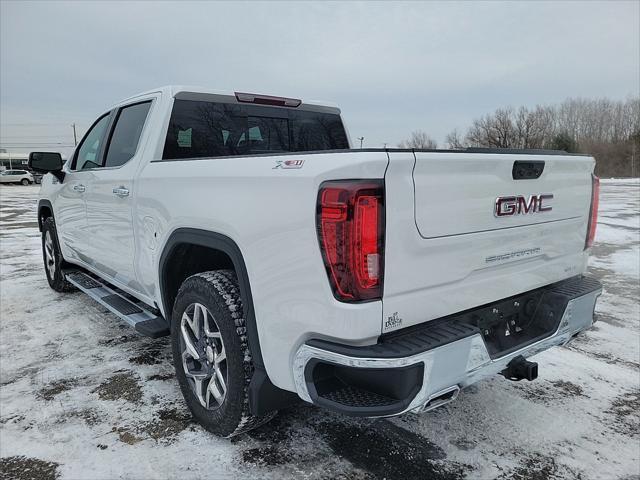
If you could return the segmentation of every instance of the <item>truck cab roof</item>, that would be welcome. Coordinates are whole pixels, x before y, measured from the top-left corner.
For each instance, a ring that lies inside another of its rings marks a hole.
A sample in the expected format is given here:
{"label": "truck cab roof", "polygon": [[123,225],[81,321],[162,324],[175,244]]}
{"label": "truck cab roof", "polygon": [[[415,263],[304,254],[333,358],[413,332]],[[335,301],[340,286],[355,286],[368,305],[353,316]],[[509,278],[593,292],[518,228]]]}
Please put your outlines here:
{"label": "truck cab roof", "polygon": [[303,110],[310,110],[323,111],[327,113],[331,113],[340,114],[340,110],[337,105],[330,102],[312,100],[304,101],[287,97],[275,96],[269,94],[247,93],[213,89],[199,86],[177,85],[165,85],[136,94],[118,102],[115,106],[123,104],[151,94],[158,93],[171,97],[189,100],[202,100],[207,99],[224,103],[248,103],[238,98],[242,95],[265,99],[286,100],[296,101],[297,105],[278,105],[274,103],[270,103],[271,106],[294,107]]}

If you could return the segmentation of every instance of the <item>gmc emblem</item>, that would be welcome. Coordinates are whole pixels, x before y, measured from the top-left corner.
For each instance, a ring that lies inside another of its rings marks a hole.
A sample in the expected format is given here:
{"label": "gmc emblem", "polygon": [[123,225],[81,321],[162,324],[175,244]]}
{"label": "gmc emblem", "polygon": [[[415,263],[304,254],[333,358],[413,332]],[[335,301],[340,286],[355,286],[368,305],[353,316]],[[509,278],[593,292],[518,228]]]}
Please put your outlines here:
{"label": "gmc emblem", "polygon": [[497,197],[495,201],[495,206],[494,215],[497,217],[511,216],[521,214],[531,214],[541,212],[547,212],[552,210],[552,206],[546,204],[546,202],[554,198],[553,194],[540,194],[538,195],[530,195],[528,198],[523,196],[511,196]]}

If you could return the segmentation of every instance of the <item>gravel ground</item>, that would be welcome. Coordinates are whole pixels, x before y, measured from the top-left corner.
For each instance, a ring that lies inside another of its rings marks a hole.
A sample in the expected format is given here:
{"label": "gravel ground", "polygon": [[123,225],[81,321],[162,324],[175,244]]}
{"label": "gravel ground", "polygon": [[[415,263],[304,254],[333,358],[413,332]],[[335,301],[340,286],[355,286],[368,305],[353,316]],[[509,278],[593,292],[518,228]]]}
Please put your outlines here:
{"label": "gravel ground", "polygon": [[456,402],[423,416],[408,415],[392,420],[354,420],[302,405],[282,412],[275,420],[256,431],[230,441],[213,437],[191,421],[174,379],[168,339],[145,339],[81,293],[57,294],[48,288],[42,265],[40,239],[34,212],[38,187],[0,186],[0,479],[209,478],[404,479],[420,478],[437,480],[471,478],[524,479],[640,479],[640,182],[603,181],[598,239],[590,264],[590,272],[602,280],[605,290],[597,308],[598,324],[571,344],[537,355],[541,375],[537,381],[513,383],[497,377],[463,391]]}

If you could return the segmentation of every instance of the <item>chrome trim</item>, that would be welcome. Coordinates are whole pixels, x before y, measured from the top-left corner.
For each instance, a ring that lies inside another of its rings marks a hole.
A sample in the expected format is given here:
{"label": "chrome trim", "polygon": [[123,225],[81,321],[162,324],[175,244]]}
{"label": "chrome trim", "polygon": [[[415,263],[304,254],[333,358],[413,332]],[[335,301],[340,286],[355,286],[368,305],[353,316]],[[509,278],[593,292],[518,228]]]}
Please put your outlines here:
{"label": "chrome trim", "polygon": [[297,393],[306,402],[313,403],[305,379],[305,367],[312,358],[341,365],[359,368],[397,368],[422,363],[424,364],[424,376],[422,388],[407,407],[398,414],[384,416],[395,416],[411,411],[417,412],[427,411],[449,402],[445,401],[429,408],[427,404],[448,391],[463,388],[502,371],[512,359],[520,355],[529,357],[554,346],[566,344],[578,333],[589,328],[593,323],[593,314],[597,297],[602,293],[601,289],[569,301],[558,327],[552,335],[504,356],[492,360],[479,333],[442,346],[412,356],[399,358],[372,358],[352,357],[324,350],[304,344],[299,347],[293,359],[293,376]]}
{"label": "chrome trim", "polygon": [[129,189],[123,186],[119,186],[121,187],[113,188],[112,193],[121,198],[129,196]]}
{"label": "chrome trim", "polygon": [[[448,403],[450,403],[457,399],[458,396],[461,389],[457,384],[453,386],[445,389],[430,396],[430,397],[426,404],[414,410],[414,413],[424,413],[435,409]],[[451,397],[444,399],[439,398],[448,394],[453,393]]]}

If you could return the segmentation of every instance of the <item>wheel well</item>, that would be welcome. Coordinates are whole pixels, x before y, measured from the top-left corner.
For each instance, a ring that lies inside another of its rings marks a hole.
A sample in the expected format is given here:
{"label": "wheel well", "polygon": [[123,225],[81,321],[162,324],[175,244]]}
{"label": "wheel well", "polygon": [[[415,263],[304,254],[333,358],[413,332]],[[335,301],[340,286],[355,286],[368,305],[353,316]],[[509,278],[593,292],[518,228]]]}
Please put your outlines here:
{"label": "wheel well", "polygon": [[160,258],[159,267],[161,300],[166,318],[170,322],[175,299],[180,286],[187,277],[200,272],[219,269],[233,269],[238,277],[238,284],[241,292],[248,340],[254,366],[254,370],[249,388],[249,398],[251,413],[259,416],[278,409],[300,399],[296,394],[280,389],[272,384],[266,372],[262,357],[255,316],[249,278],[242,253],[237,244],[229,237],[213,232],[189,228],[181,228],[172,233],[166,243]]}
{"label": "wheel well", "polygon": [[38,222],[39,230],[42,231],[42,227],[44,222],[47,218],[52,217],[52,213],[51,208],[45,205],[40,207],[38,214]]}
{"label": "wheel well", "polygon": [[165,261],[163,272],[164,280],[163,297],[163,302],[166,309],[165,314],[170,321],[170,318],[177,293],[184,280],[197,273],[213,270],[226,269],[234,270],[234,265],[230,257],[224,252],[214,248],[198,245],[186,243],[181,243],[174,246],[170,255]]}

